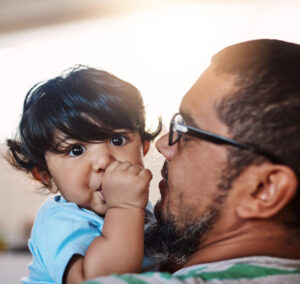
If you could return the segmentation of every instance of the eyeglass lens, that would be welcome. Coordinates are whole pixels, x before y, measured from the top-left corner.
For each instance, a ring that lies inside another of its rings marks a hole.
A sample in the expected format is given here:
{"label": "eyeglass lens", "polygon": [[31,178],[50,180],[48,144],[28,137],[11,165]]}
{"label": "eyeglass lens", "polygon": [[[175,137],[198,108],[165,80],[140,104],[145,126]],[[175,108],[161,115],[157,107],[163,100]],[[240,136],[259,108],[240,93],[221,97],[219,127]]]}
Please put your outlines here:
{"label": "eyeglass lens", "polygon": [[180,138],[182,134],[182,133],[179,132],[175,130],[174,129],[177,124],[183,124],[183,120],[180,114],[176,114],[173,118],[171,122],[170,129],[170,134],[169,132],[170,138],[170,145],[174,145]]}

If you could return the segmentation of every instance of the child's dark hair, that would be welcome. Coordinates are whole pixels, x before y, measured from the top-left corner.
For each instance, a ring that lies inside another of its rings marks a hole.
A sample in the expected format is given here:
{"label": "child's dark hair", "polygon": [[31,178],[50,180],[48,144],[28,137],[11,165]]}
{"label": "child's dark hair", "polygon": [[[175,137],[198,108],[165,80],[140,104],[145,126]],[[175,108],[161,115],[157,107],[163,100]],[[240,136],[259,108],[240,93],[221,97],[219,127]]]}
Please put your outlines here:
{"label": "child's dark hair", "polygon": [[18,129],[18,136],[13,140],[7,140],[11,164],[20,169],[30,172],[35,168],[48,171],[45,156],[46,151],[60,152],[57,148],[57,138],[60,132],[64,135],[64,139],[69,138],[87,142],[96,142],[116,136],[115,129],[127,129],[134,132],[139,132],[142,141],[149,141],[155,138],[161,131],[161,119],[156,130],[152,133],[145,130],[145,113],[143,101],[139,91],[131,84],[116,77],[110,73],[85,66],[80,65],[70,69],[61,76],[37,84],[30,89],[25,98],[22,117]]}

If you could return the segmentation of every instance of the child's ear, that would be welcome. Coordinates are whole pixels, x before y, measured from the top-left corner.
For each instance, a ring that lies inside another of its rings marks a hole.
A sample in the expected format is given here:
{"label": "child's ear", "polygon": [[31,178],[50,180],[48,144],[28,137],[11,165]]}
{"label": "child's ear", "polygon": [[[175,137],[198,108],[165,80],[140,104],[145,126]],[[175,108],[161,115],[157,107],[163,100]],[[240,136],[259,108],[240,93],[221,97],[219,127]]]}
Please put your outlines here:
{"label": "child's ear", "polygon": [[44,170],[41,170],[37,168],[39,167],[34,167],[31,171],[34,178],[39,181],[47,188],[52,192],[55,193],[57,192],[56,187],[53,187],[51,176],[48,171]]}
{"label": "child's ear", "polygon": [[144,140],[143,143],[143,155],[145,156],[149,150],[150,146],[150,141],[146,140]]}

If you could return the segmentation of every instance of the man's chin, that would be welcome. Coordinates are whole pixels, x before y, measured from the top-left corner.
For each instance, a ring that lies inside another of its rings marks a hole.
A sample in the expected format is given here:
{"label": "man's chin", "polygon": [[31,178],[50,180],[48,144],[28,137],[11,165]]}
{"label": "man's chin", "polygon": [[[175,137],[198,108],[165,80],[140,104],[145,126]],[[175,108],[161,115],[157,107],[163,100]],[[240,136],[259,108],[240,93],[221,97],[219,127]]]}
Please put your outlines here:
{"label": "man's chin", "polygon": [[[166,259],[171,259],[178,263],[183,264],[187,259],[190,254],[190,250],[183,244],[185,236],[181,231],[177,229],[176,221],[173,216],[163,211],[160,203],[156,204],[154,211],[157,221],[148,227],[145,232],[145,249],[147,255],[155,258]],[[192,244],[189,244],[189,247],[192,247]],[[196,245],[198,245],[198,241]]]}
{"label": "man's chin", "polygon": [[183,225],[178,223],[175,217],[167,210],[162,210],[161,204],[159,203],[155,205],[154,211],[157,221],[154,223],[149,225],[145,232],[145,249],[147,255],[157,258],[165,258],[174,261],[179,264],[185,263],[190,255],[194,253],[202,242],[204,241],[207,233],[212,227],[218,216],[218,211],[213,209],[208,211],[203,217],[197,220],[193,220]]}

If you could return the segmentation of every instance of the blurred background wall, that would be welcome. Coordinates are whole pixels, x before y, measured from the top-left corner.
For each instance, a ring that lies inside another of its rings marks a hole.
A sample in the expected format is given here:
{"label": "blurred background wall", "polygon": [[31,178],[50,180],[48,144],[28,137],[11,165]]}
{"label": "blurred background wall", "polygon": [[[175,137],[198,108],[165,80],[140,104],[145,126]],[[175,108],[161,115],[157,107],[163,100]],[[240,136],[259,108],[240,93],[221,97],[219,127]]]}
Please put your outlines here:
{"label": "blurred background wall", "polygon": [[[241,41],[259,38],[275,38],[300,43],[300,26],[299,19],[300,1],[284,0],[166,0],[0,0],[0,154],[0,246],[11,251],[18,251],[26,246],[29,230],[37,209],[47,196],[34,192],[38,185],[27,177],[11,169],[3,157],[6,151],[5,140],[14,135],[20,116],[24,97],[29,88],[39,81],[48,79],[59,74],[65,69],[75,64],[86,64],[96,68],[107,70],[119,77],[132,83],[140,89],[145,101],[149,127],[156,127],[157,115],[161,115],[166,126],[172,114],[177,111],[181,98],[209,63],[210,57],[223,47]],[[154,173],[151,189],[150,199],[154,203],[159,197],[157,186],[160,179],[159,172],[163,160],[153,147],[146,158],[146,164]],[[6,275],[5,283],[17,283],[9,277],[17,277],[26,270],[27,257],[19,263],[22,271],[10,271],[12,257],[8,260],[0,255],[0,275]]]}

